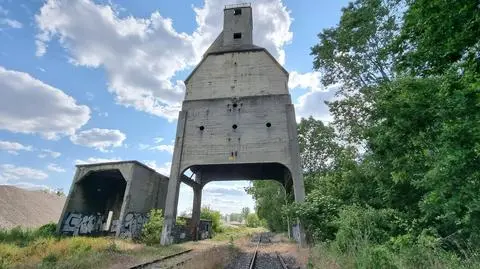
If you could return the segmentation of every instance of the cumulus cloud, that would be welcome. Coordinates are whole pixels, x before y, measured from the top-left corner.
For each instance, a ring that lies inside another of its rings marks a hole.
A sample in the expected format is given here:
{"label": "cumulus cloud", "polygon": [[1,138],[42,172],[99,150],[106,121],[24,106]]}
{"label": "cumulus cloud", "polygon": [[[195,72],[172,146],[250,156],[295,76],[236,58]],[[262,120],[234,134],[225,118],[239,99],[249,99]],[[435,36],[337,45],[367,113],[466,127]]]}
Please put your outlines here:
{"label": "cumulus cloud", "polygon": [[301,117],[307,118],[311,116],[316,119],[321,120],[325,122],[332,122],[332,116],[330,115],[328,107],[325,103],[325,101],[331,101],[335,100],[335,92],[339,89],[340,85],[334,85],[324,90],[311,90],[304,94],[299,97],[296,105],[295,103],[297,121],[300,121]]}
{"label": "cumulus cloud", "polygon": [[0,183],[7,183],[11,181],[24,180],[42,180],[48,178],[48,174],[40,170],[35,169],[27,167],[18,166],[11,164],[0,164]]}
{"label": "cumulus cloud", "polygon": [[16,71],[8,70],[0,66],[0,88],[2,92],[0,100],[0,129],[21,133],[37,133],[48,139],[56,139],[63,135],[72,135],[90,119],[90,109],[86,106],[76,104],[76,100],[66,94],[62,91],[32,77],[26,73]]}
{"label": "cumulus cloud", "polygon": [[[172,20],[162,16],[158,10],[146,18],[120,17],[114,8],[108,5],[97,4],[89,0],[47,0],[35,17],[39,32],[36,39],[37,56],[45,55],[49,42],[56,38],[68,53],[72,63],[77,65],[96,68],[104,68],[108,76],[108,89],[115,95],[116,103],[171,120],[176,118],[184,92],[185,87],[182,81],[172,81],[173,76],[179,71],[190,68],[199,61],[203,53],[221,31],[223,6],[229,1],[223,0],[206,0],[203,7],[193,8],[196,15],[197,28],[192,34],[180,33],[174,29]],[[285,59],[284,45],[292,39],[292,33],[289,29],[292,20],[288,11],[280,0],[259,0],[254,3],[255,44],[266,47],[282,64]]]}
{"label": "cumulus cloud", "polygon": [[165,176],[169,177],[170,175],[170,171],[172,163],[170,162],[165,162],[165,163],[161,165],[157,165],[156,161],[152,160],[148,160],[144,161],[145,164],[159,173]]}
{"label": "cumulus cloud", "polygon": [[299,88],[308,89],[311,91],[322,91],[321,76],[320,72],[310,72],[304,73],[302,74],[295,71],[291,71],[289,75],[289,81],[288,86],[290,89],[294,89]]}
{"label": "cumulus cloud", "polygon": [[57,158],[61,156],[61,154],[60,152],[56,152],[49,149],[42,149],[40,153],[38,155],[39,158],[47,158],[45,157],[49,156],[53,158]]}
{"label": "cumulus cloud", "polygon": [[47,169],[48,170],[54,172],[66,172],[66,170],[58,165],[59,164],[52,163],[48,164]]}
{"label": "cumulus cloud", "polygon": [[118,162],[123,160],[119,158],[103,158],[89,157],[89,158],[85,160],[81,160],[79,159],[75,160],[75,164],[77,165],[90,164],[101,163],[114,162]]}
{"label": "cumulus cloud", "polygon": [[32,151],[33,149],[31,145],[26,146],[17,142],[6,141],[0,140],[0,150],[6,151],[11,154],[13,155],[17,155],[19,154],[18,151]]}
{"label": "cumulus cloud", "polygon": [[123,142],[126,138],[126,135],[120,131],[115,129],[106,129],[92,128],[94,129],[84,130],[79,132],[71,136],[70,140],[75,144],[84,146],[94,148],[103,152],[108,151],[109,148],[118,147],[122,146]]}

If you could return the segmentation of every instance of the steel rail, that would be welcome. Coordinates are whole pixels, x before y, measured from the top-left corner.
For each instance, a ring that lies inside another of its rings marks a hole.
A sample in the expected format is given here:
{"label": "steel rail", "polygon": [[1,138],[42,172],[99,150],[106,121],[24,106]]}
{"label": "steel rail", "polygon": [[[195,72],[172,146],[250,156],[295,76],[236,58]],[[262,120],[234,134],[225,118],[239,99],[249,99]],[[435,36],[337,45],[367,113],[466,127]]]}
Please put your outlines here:
{"label": "steel rail", "polygon": [[187,249],[189,250],[182,251],[171,255],[165,256],[161,258],[151,261],[133,266],[134,267],[129,267],[129,269],[134,269],[143,268],[150,265],[173,258],[192,251],[194,249]]}
{"label": "steel rail", "polygon": [[262,235],[263,234],[260,234],[259,239],[256,246],[253,257],[252,258],[250,264],[249,269],[253,269],[253,267],[254,267],[257,254],[259,245],[261,241]]}
{"label": "steel rail", "polygon": [[284,261],[281,255],[277,252],[276,253],[277,257],[279,260],[281,264],[283,269],[288,269],[288,267]]}

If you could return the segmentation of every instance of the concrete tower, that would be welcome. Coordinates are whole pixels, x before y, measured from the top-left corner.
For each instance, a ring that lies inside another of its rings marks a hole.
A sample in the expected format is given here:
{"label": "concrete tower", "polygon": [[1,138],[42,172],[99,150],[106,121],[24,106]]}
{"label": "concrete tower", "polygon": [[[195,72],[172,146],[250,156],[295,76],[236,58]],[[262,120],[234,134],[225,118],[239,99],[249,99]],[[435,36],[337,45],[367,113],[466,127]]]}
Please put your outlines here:
{"label": "concrete tower", "polygon": [[[178,119],[174,152],[166,202],[164,227],[161,242],[164,245],[174,242],[176,212],[180,183],[184,182],[193,188],[194,194],[191,231],[195,234],[200,217],[202,187],[209,182],[225,180],[277,180],[288,190],[293,188],[295,200],[300,202],[304,201],[304,187],[300,163],[294,107],[288,91],[288,73],[266,49],[254,45],[252,39],[253,25],[251,5],[242,4],[224,7],[224,29],[205,53],[202,60],[186,80],[186,93]],[[296,239],[303,243],[304,238],[302,230],[297,226]],[[195,174],[188,178],[183,173],[189,169]]]}

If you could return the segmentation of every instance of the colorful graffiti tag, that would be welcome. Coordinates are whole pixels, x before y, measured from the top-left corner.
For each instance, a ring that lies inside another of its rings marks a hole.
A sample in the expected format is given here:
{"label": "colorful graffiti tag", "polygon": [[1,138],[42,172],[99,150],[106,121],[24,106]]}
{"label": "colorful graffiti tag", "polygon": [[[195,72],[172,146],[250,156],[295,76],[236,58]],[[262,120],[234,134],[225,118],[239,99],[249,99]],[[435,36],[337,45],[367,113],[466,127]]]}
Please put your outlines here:
{"label": "colorful graffiti tag", "polygon": [[71,235],[89,235],[96,234],[102,232],[102,229],[105,223],[105,219],[103,215],[99,214],[86,214],[71,212],[66,213],[60,230],[62,234]]}
{"label": "colorful graffiti tag", "polygon": [[149,217],[148,214],[131,212],[127,214],[126,215],[120,229],[120,237],[123,238],[139,238],[144,224],[148,221]]}

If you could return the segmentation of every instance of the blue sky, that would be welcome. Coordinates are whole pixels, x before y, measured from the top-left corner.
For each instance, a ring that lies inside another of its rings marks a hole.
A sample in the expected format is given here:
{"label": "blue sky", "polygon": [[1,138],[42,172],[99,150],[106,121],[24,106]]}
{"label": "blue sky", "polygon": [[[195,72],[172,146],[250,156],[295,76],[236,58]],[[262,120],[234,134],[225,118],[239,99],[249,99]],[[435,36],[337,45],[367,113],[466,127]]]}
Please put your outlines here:
{"label": "blue sky", "polygon": [[[24,1],[0,0],[0,183],[29,188],[44,188],[69,190],[76,164],[120,160],[138,160],[167,175],[170,169],[176,125],[176,116],[181,105],[184,89],[183,81],[199,61],[202,54],[222,29],[223,5],[237,2],[220,0],[171,1],[146,0],[138,1],[116,0],[103,1],[81,0],[36,0]],[[258,0],[252,2],[254,13],[254,43],[267,48],[290,73],[289,89],[296,107],[297,118],[311,116],[324,120],[329,120],[328,111],[322,101],[332,99],[334,90],[320,86],[321,74],[313,71],[310,49],[317,41],[317,34],[324,28],[333,26],[339,22],[341,8],[349,2],[342,0],[304,0],[300,1]],[[203,194],[203,204],[226,213],[239,211],[244,205],[253,208],[253,201],[243,190],[248,181],[214,182],[206,185]],[[192,192],[188,187],[182,186],[178,212],[190,210],[192,201]]]}

